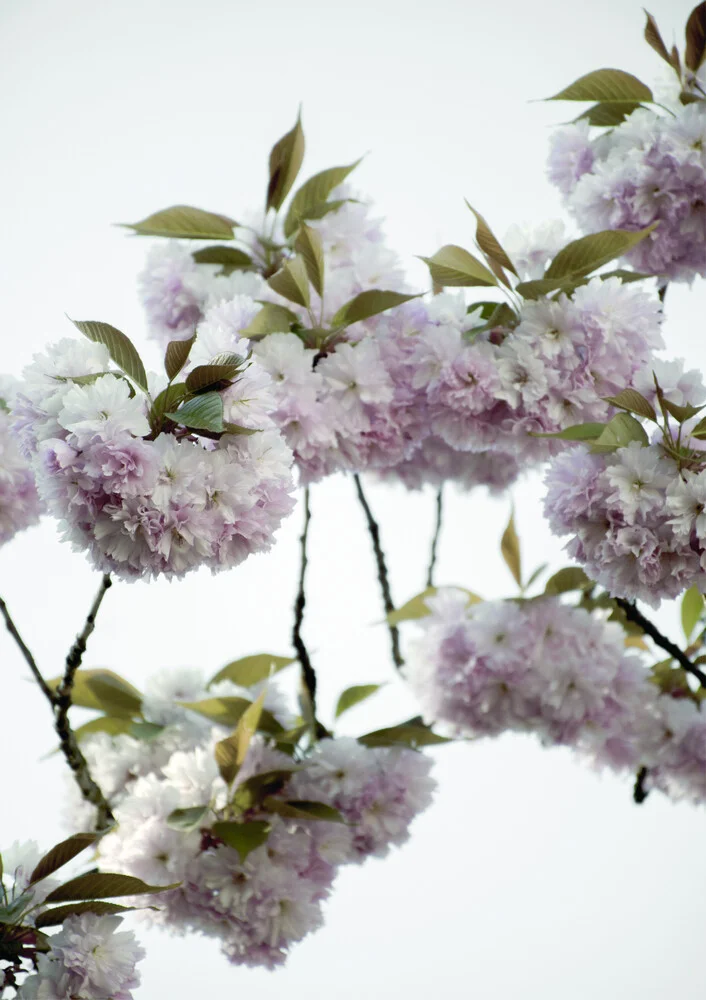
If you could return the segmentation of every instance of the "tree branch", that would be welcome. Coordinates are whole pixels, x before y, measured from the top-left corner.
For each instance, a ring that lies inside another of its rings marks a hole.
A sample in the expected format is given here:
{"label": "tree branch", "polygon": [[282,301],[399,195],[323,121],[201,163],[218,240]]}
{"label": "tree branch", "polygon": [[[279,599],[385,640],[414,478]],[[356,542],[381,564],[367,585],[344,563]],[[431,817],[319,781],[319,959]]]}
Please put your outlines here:
{"label": "tree branch", "polygon": [[304,521],[302,533],[300,537],[300,568],[298,588],[294,608],[294,621],[292,635],[292,641],[301,667],[302,683],[308,697],[312,715],[312,726],[317,738],[327,735],[326,730],[318,722],[316,715],[316,703],[317,679],[308,650],[302,636],[302,630],[306,601],[305,584],[308,561],[307,549],[309,525],[311,520],[310,497],[310,488],[306,487],[303,494],[304,506]]}
{"label": "tree branch", "polygon": [[639,626],[645,634],[649,636],[658,646],[664,650],[683,667],[683,669],[698,679],[699,683],[706,689],[706,675],[698,666],[694,664],[678,646],[660,632],[653,623],[640,612],[634,603],[620,598],[615,598],[615,603],[624,611],[626,618]]}
{"label": "tree branch", "polygon": [[443,510],[443,485],[440,485],[437,491],[436,498],[436,517],[435,528],[430,553],[430,558],[427,575],[426,586],[431,588],[434,584],[434,574],[437,558],[437,551],[440,534],[442,526]]}
{"label": "tree branch", "polygon": [[[363,490],[360,478],[357,473],[354,477],[358,499],[365,513],[368,529],[372,542],[378,573],[378,579],[380,584],[386,616],[395,610],[392,598],[387,567],[384,553],[381,546],[379,525],[374,517]],[[392,625],[388,623],[393,661],[398,670],[405,664],[400,650],[399,631],[396,625]]]}
{"label": "tree branch", "polygon": [[647,767],[643,766],[638,770],[633,790],[633,799],[635,803],[639,805],[643,804],[649,794],[649,790],[644,786],[649,773]]}
{"label": "tree branch", "polygon": [[99,832],[110,826],[113,819],[110,805],[90,773],[88,765],[69,722],[68,713],[72,703],[72,693],[76,672],[81,664],[88,640],[94,630],[96,618],[104,597],[112,582],[109,575],[105,574],[102,578],[100,587],[87,616],[84,626],[67,655],[64,676],[55,696],[55,728],[59,737],[62,751],[84,798],[96,807],[96,828]]}
{"label": "tree branch", "polygon": [[4,618],[7,629],[13,638],[30,669],[38,685],[52,707],[55,705],[55,698],[54,694],[47,684],[36,663],[35,659],[19,633],[11,617],[5,601],[0,597],[0,612]]}
{"label": "tree branch", "polygon": [[92,777],[87,763],[69,723],[68,714],[72,699],[72,691],[76,672],[81,663],[88,639],[94,630],[96,617],[105,594],[111,585],[110,576],[104,575],[98,592],[87,617],[83,628],[67,655],[64,677],[56,692],[52,691],[38,668],[33,656],[16,628],[4,601],[0,597],[0,611],[4,618],[7,628],[31,670],[39,686],[53,710],[55,729],[59,737],[62,752],[72,772],[84,799],[94,805],[97,811],[96,828],[100,831],[106,829],[111,823],[113,818],[109,803]]}

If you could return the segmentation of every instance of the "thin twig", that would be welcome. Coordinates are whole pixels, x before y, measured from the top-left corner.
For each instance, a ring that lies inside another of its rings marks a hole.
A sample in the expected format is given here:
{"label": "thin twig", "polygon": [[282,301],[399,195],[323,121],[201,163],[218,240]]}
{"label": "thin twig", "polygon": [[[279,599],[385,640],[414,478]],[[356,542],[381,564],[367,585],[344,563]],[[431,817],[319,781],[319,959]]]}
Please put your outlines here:
{"label": "thin twig", "polygon": [[624,611],[626,618],[639,626],[645,634],[649,636],[656,644],[664,650],[688,672],[698,679],[701,685],[706,689],[706,675],[698,666],[694,664],[678,646],[660,632],[653,623],[638,610],[635,604],[617,597],[614,602]]}
{"label": "thin twig", "polygon": [[310,488],[306,487],[303,494],[304,508],[304,521],[302,533],[300,537],[300,568],[298,588],[294,608],[294,621],[292,635],[292,640],[301,668],[302,682],[308,696],[312,715],[312,721],[317,737],[326,733],[316,720],[316,703],[317,679],[308,650],[302,636],[302,630],[306,600],[305,585],[308,562],[307,547],[309,526],[311,519],[310,496]]}
{"label": "thin twig", "polygon": [[[357,474],[353,476],[356,487],[357,495],[365,514],[369,533],[372,541],[386,617],[396,609],[392,599],[387,567],[384,553],[381,546],[379,526],[372,513],[371,509],[364,493],[359,475]],[[392,625],[388,622],[393,662],[398,669],[405,664],[400,650],[399,631],[396,625]]]}
{"label": "thin twig", "polygon": [[443,484],[437,489],[436,500],[436,516],[435,529],[432,541],[430,553],[430,558],[427,575],[426,586],[430,587],[434,586],[434,574],[437,558],[437,551],[440,534],[442,526],[443,510]]}
{"label": "thin twig", "polygon": [[55,695],[49,687],[40,671],[32,654],[19,633],[11,617],[4,599],[0,598],[0,612],[2,613],[7,629],[10,633],[15,641],[31,671],[38,685],[52,707],[55,705]]}
{"label": "thin twig", "polygon": [[641,766],[637,773],[633,791],[633,799],[635,803],[639,805],[643,804],[649,794],[649,790],[644,786],[649,773],[647,767]]}
{"label": "thin twig", "polygon": [[0,609],[6,625],[32,672],[38,685],[50,704],[54,713],[55,729],[59,737],[62,752],[72,772],[84,799],[97,807],[96,830],[105,830],[111,823],[113,818],[109,803],[92,777],[86,760],[80,748],[68,719],[75,674],[80,665],[87,642],[95,627],[95,620],[104,596],[111,585],[110,576],[104,575],[97,595],[92,605],[82,630],[67,655],[64,677],[55,693],[51,690],[38,668],[33,656],[15,626],[4,601],[0,598]]}
{"label": "thin twig", "polygon": [[96,807],[96,829],[100,831],[110,827],[113,817],[110,805],[92,776],[88,765],[69,722],[68,714],[72,701],[72,694],[76,672],[80,666],[87,642],[94,630],[96,618],[104,597],[113,582],[106,573],[102,578],[100,587],[88,614],[81,632],[77,637],[67,656],[64,676],[55,696],[55,728],[59,737],[62,751],[82,794],[84,799]]}
{"label": "thin twig", "polygon": [[664,304],[665,299],[668,287],[668,282],[666,282],[662,285],[658,287],[658,295],[661,303]]}

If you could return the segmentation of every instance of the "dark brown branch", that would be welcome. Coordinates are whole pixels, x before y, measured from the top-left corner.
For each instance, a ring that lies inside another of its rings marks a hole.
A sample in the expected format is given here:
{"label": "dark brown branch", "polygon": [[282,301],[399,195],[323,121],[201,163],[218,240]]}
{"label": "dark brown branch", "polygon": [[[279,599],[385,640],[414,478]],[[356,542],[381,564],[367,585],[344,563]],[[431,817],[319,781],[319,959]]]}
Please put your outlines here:
{"label": "dark brown branch", "polygon": [[426,586],[430,587],[434,586],[434,572],[436,565],[439,539],[442,526],[443,510],[443,484],[437,489],[436,500],[436,516],[435,529],[432,541],[430,553],[430,560],[427,573]]}
{"label": "dark brown branch", "polygon": [[38,685],[52,707],[54,706],[55,700],[54,694],[47,684],[36,663],[35,659],[19,633],[10,615],[6,604],[4,600],[0,597],[0,612],[4,618],[7,629],[13,638],[30,669]]}
{"label": "dark brown branch", "polygon": [[701,685],[706,689],[706,675],[697,665],[693,663],[679,647],[659,631],[654,624],[639,611],[635,604],[621,598],[616,598],[615,602],[623,611],[627,619],[633,622],[661,648],[665,651],[683,667],[685,671],[696,677]]}
{"label": "dark brown branch", "polygon": [[648,770],[645,766],[641,766],[637,773],[633,791],[633,799],[635,803],[639,805],[643,804],[649,794],[649,790],[645,787],[645,783],[648,776]]}
{"label": "dark brown branch", "polygon": [[62,751],[84,798],[96,807],[96,829],[100,831],[110,827],[113,817],[110,806],[100,788],[92,777],[88,765],[69,722],[68,713],[72,703],[72,694],[76,672],[81,664],[88,640],[94,630],[96,618],[106,592],[113,583],[107,574],[102,577],[100,587],[87,616],[84,626],[67,655],[64,676],[54,698],[55,712],[55,728],[59,737]]}
{"label": "dark brown branch", "polygon": [[665,300],[668,287],[668,282],[666,282],[658,287],[658,295],[661,303],[663,304]]}
{"label": "dark brown branch", "polygon": [[[370,536],[372,541],[386,617],[396,609],[392,599],[387,567],[384,553],[381,546],[379,526],[373,515],[362,487],[360,477],[356,474],[354,478],[358,499],[364,511]],[[405,664],[400,650],[399,631],[396,625],[392,625],[388,623],[388,629],[390,638],[393,663],[399,669]]]}
{"label": "dark brown branch", "polygon": [[305,586],[308,563],[307,547],[309,526],[311,520],[310,497],[310,488],[306,487],[303,494],[304,506],[304,521],[302,533],[300,537],[300,569],[298,587],[294,608],[294,621],[292,635],[292,640],[301,668],[302,683],[307,694],[311,711],[313,727],[317,737],[325,734],[325,730],[318,723],[316,717],[316,703],[317,679],[308,650],[302,636],[302,630],[306,600]]}

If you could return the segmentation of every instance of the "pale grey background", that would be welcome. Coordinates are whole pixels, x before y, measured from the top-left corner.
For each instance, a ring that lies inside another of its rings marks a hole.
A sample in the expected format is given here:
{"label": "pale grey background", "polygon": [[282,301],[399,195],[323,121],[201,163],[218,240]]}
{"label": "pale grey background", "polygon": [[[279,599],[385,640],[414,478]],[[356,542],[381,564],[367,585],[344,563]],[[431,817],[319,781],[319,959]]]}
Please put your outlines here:
{"label": "pale grey background", "polygon": [[[421,284],[425,274],[412,255],[429,253],[448,240],[471,245],[472,226],[462,198],[473,200],[500,234],[512,221],[536,221],[559,214],[558,198],[543,176],[549,125],[572,116],[565,107],[532,103],[594,67],[621,66],[649,80],[661,67],[641,39],[643,15],[637,0],[418,3],[364,0],[355,4],[132,0],[5,0],[0,7],[0,133],[2,137],[2,368],[17,372],[45,342],[71,332],[63,314],[108,320],[130,333],[157,367],[157,353],[145,347],[134,282],[147,245],[110,226],[179,201],[235,215],[262,198],[266,157],[272,142],[291,126],[301,100],[308,147],[304,176],[371,151],[355,177],[388,217],[387,232]],[[231,968],[213,944],[150,933],[140,997],[328,997],[420,1000],[435,995],[574,1000],[703,996],[702,930],[706,916],[703,810],[652,797],[641,810],[632,805],[629,782],[596,775],[564,752],[544,752],[530,740],[505,740],[439,749],[437,805],[416,823],[410,844],[386,860],[343,873],[327,909],[327,927],[295,949],[287,967],[274,973]],[[281,531],[275,551],[219,578],[200,573],[179,584],[119,585],[109,594],[85,663],[115,668],[137,683],[157,666],[203,663],[210,671],[249,651],[287,651],[300,517],[296,514]],[[391,678],[374,570],[351,482],[338,477],[315,489],[308,638],[317,660],[324,707],[348,684]],[[53,746],[46,707],[5,634],[0,637],[2,687],[0,845],[27,836],[51,845],[58,837],[63,768],[60,759],[40,760]],[[48,523],[0,551],[0,588],[48,675],[56,673],[98,581],[82,557],[59,545]],[[510,592],[511,580],[496,550],[509,507],[480,495],[450,497],[439,578],[496,597]],[[372,487],[390,555],[395,596],[402,601],[422,588],[433,496]],[[670,292],[668,333],[673,350],[703,365],[703,282]],[[514,491],[527,566],[550,556],[560,566],[560,547],[540,522],[536,478]],[[347,729],[359,733],[414,709],[402,688],[391,686],[376,706],[352,711]],[[683,0],[658,0],[650,5],[667,39],[682,28],[691,5]],[[676,632],[676,616],[667,608],[660,619]]]}

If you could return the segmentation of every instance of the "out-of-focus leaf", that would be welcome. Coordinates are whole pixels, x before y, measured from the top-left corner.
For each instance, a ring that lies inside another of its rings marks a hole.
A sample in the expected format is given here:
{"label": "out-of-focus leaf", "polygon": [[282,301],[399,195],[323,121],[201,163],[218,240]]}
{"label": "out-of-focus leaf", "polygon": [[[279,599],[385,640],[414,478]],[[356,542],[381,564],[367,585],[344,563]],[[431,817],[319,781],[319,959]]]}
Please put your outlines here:
{"label": "out-of-focus leaf", "polygon": [[209,806],[197,806],[173,810],[167,817],[166,823],[170,828],[186,832],[190,832],[200,827],[209,812]]}
{"label": "out-of-focus leaf", "polygon": [[266,203],[266,208],[278,211],[282,205],[293,185],[299,172],[303,160],[305,148],[305,140],[299,115],[295,126],[276,143],[271,151],[269,161],[269,180]]}
{"label": "out-of-focus leaf", "polygon": [[338,700],[335,712],[335,718],[339,718],[346,711],[370,697],[380,689],[381,684],[366,684],[351,686],[343,691]]}
{"label": "out-of-focus leaf", "polygon": [[266,653],[261,653],[241,658],[226,665],[209,681],[209,687],[223,680],[229,680],[243,687],[248,688],[266,679],[295,662],[295,658]]}
{"label": "out-of-focus leaf", "polygon": [[522,574],[520,545],[514,522],[514,514],[511,514],[510,518],[501,540],[501,552],[506,563],[519,587],[522,588]]}
{"label": "out-of-focus leaf", "polygon": [[704,599],[698,588],[694,585],[687,590],[682,597],[681,606],[681,622],[685,638],[688,644],[704,609]]}
{"label": "out-of-focus leaf", "polygon": [[251,852],[265,843],[271,829],[271,825],[264,821],[253,821],[242,823],[231,821],[222,821],[214,823],[213,833],[228,846],[237,850],[242,864]]}

